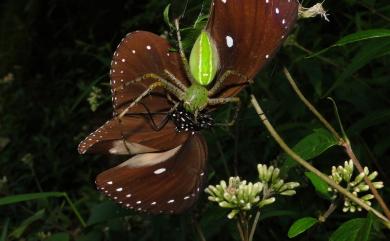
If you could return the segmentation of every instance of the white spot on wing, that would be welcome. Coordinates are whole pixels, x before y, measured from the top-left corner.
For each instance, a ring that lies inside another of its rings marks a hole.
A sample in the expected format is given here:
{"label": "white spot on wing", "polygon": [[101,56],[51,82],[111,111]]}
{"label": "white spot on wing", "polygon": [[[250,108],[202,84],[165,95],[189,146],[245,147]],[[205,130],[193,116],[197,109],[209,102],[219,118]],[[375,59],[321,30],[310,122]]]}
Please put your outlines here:
{"label": "white spot on wing", "polygon": [[114,183],[112,181],[108,181],[107,183],[108,185],[112,185]]}
{"label": "white spot on wing", "polygon": [[145,47],[149,50],[151,50],[151,46],[149,45]]}
{"label": "white spot on wing", "polygon": [[154,174],[158,175],[166,171],[166,168],[161,168],[156,170],[155,169]]}
{"label": "white spot on wing", "polygon": [[167,204],[174,203],[175,200],[173,199],[171,200],[170,200],[166,203],[169,203]]}
{"label": "white spot on wing", "polygon": [[275,13],[277,14],[281,13],[280,12],[279,8],[275,8]]}
{"label": "white spot on wing", "polygon": [[234,43],[234,41],[232,37],[230,36],[226,36],[226,43],[229,48],[233,47]]}
{"label": "white spot on wing", "polygon": [[117,188],[116,191],[118,192],[122,192],[123,190],[123,188]]}

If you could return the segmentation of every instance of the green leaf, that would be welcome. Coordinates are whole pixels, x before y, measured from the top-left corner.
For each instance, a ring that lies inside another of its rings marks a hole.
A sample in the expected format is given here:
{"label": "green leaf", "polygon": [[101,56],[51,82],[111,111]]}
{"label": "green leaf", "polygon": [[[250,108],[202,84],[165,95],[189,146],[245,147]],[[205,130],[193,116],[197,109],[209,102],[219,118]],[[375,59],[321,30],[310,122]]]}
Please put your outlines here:
{"label": "green leaf", "polygon": [[366,43],[361,49],[361,50],[356,53],[351,62],[347,66],[343,68],[344,70],[339,76],[333,84],[323,96],[328,96],[334,89],[343,83],[348,79],[356,72],[363,67],[375,59],[386,55],[390,53],[390,40],[383,40],[381,41],[371,41]]}
{"label": "green leaf", "polygon": [[42,210],[40,210],[32,216],[24,220],[21,225],[14,230],[13,231],[10,235],[15,238],[18,239],[22,236],[25,230],[33,223],[43,218],[45,211],[43,208]]}
{"label": "green leaf", "polygon": [[171,24],[169,16],[170,6],[172,5],[168,4],[166,8],[164,10],[163,14],[165,23],[171,28],[173,28],[175,27]]}
{"label": "green leaf", "polygon": [[383,110],[373,111],[368,113],[367,112],[365,117],[356,121],[353,125],[351,125],[347,132],[355,135],[358,135],[364,130],[371,127],[380,125],[384,125],[390,122],[390,110],[388,109],[381,109]]}
{"label": "green leaf", "polygon": [[386,29],[370,29],[372,30],[367,30],[358,32],[345,36],[337,41],[336,43],[331,46],[320,51],[314,54],[309,56],[309,58],[319,55],[325,52],[334,47],[338,47],[353,43],[370,39],[390,37],[390,30]]}
{"label": "green leaf", "polygon": [[328,184],[315,174],[311,172],[305,172],[305,176],[310,180],[316,191],[326,198],[329,199],[330,199],[331,196],[328,190],[329,186]]}
{"label": "green leaf", "polygon": [[331,241],[366,241],[368,240],[372,225],[372,220],[368,218],[357,218],[348,221],[344,223],[331,235],[330,240]]}
{"label": "green leaf", "polygon": [[94,230],[88,233],[89,234],[84,235],[77,239],[77,241],[98,241],[103,240],[103,236],[102,232],[96,231],[98,230]]}
{"label": "green leaf", "polygon": [[0,241],[5,241],[7,240],[7,236],[9,223],[9,218],[7,218],[4,223],[4,224],[0,238]]}
{"label": "green leaf", "polygon": [[[293,147],[293,150],[304,159],[307,160],[312,159],[320,155],[327,150],[332,147],[338,144],[336,140],[330,132],[326,130],[321,128],[322,129],[317,129],[313,130],[313,133],[306,136]],[[283,167],[284,170],[288,170],[293,167],[297,165],[295,161],[291,157],[287,157],[287,158]]]}
{"label": "green leaf", "polygon": [[93,207],[91,211],[91,215],[88,220],[86,225],[91,225],[107,221],[108,220],[115,218],[127,216],[131,214],[131,212],[123,209],[118,206],[118,205],[111,201],[106,201]]}
{"label": "green leaf", "polygon": [[44,241],[69,241],[70,239],[70,235],[67,233],[58,233],[54,234]]}
{"label": "green leaf", "polygon": [[305,217],[295,221],[290,228],[288,232],[288,236],[289,238],[293,238],[304,232],[309,229],[318,222],[318,220],[314,218],[310,217]]}
{"label": "green leaf", "polygon": [[33,200],[40,199],[55,197],[64,197],[65,195],[65,193],[61,192],[48,192],[46,193],[37,193],[25,194],[9,196],[2,198],[0,198],[0,206],[5,205],[17,203],[27,201]]}

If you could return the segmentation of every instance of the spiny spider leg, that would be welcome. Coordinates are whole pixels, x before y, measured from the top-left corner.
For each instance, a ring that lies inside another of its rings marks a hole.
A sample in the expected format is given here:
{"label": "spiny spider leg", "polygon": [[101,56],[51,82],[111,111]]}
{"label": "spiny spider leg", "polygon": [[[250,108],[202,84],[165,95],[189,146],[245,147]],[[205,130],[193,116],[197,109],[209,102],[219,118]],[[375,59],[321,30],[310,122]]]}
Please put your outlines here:
{"label": "spiny spider leg", "polygon": [[186,86],[170,72],[168,70],[164,69],[164,71],[168,78],[174,82],[181,90],[185,91],[187,90],[187,86]]}
{"label": "spiny spider leg", "polygon": [[235,123],[238,117],[239,112],[241,107],[241,102],[240,98],[236,97],[229,97],[227,98],[212,98],[208,100],[209,105],[220,105],[228,103],[233,103],[236,105],[235,108],[234,114],[232,120],[231,119],[228,123],[218,124],[218,123],[214,125],[225,126],[233,126]]}
{"label": "spiny spider leg", "polygon": [[230,75],[234,75],[239,77],[240,78],[245,80],[246,81],[251,82],[247,77],[236,71],[232,70],[227,70],[216,82],[212,88],[208,91],[208,96],[210,97],[216,94],[220,89],[224,82]]}
{"label": "spiny spider leg", "polygon": [[174,20],[177,35],[177,39],[179,48],[180,55],[184,66],[185,71],[191,83],[194,83],[194,80],[190,71],[190,69],[187,57],[186,56],[183,48],[181,36],[179,23],[179,19],[175,19],[175,22]]}
{"label": "spiny spider leg", "polygon": [[153,83],[139,96],[124,110],[122,112],[119,116],[120,120],[128,112],[130,108],[131,108],[143,99],[146,95],[150,94],[153,90],[159,87],[161,87],[165,89],[176,96],[179,99],[183,99],[184,93],[184,92],[177,87],[161,77],[155,74],[146,74],[148,75],[144,78],[152,78],[157,80],[158,81]]}

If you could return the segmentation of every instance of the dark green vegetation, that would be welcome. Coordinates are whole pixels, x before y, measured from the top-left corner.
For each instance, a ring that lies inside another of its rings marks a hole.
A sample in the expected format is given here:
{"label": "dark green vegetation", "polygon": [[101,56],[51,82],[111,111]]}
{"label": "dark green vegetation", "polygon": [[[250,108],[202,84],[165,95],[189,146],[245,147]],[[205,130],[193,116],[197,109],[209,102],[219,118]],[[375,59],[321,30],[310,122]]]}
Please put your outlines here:
{"label": "dark green vegetation", "polygon": [[[140,215],[124,210],[104,198],[94,189],[94,178],[101,171],[116,164],[112,158],[94,155],[79,156],[76,149],[79,141],[111,116],[111,109],[108,72],[110,60],[117,43],[128,32],[140,29],[161,33],[168,29],[163,22],[163,11],[169,0],[131,1],[117,1],[3,0],[0,5],[0,196],[9,198],[0,200],[0,212],[0,240],[44,240],[52,234],[51,240],[199,240],[197,230],[202,230],[207,240],[238,240],[235,223],[225,218],[227,212],[206,201],[204,194],[193,212],[180,216],[152,216]],[[289,162],[261,124],[249,102],[249,92],[254,93],[263,104],[270,119],[289,145],[293,146],[322,126],[297,98],[282,73],[282,65],[288,67],[306,95],[333,124],[338,127],[332,103],[324,97],[331,96],[337,103],[343,124],[363,165],[378,171],[386,186],[381,191],[383,197],[390,203],[390,124],[390,37],[366,39],[332,48],[316,57],[305,58],[309,55],[330,46],[345,36],[359,31],[373,29],[390,29],[390,6],[387,0],[329,0],[324,4],[330,14],[330,24],[318,18],[298,22],[292,37],[271,63],[266,66],[251,87],[239,95],[245,101],[238,122],[234,128],[216,128],[205,133],[209,146],[209,182],[214,184],[236,173],[249,180],[255,178],[257,162],[270,163],[286,169]],[[286,173],[289,180],[299,181],[302,185],[294,197],[287,200],[279,198],[276,205],[264,212],[254,240],[287,240],[287,232],[293,221],[305,216],[315,217],[328,209],[329,201],[316,194],[303,168],[295,166]],[[328,240],[330,236],[342,223],[354,218],[365,218],[368,213],[346,214],[339,208],[326,222],[297,237],[296,240]],[[370,236],[355,228],[362,219],[348,221],[349,229],[338,231],[337,235],[347,234],[348,240],[358,236],[362,240],[386,240],[390,232],[380,229],[378,222],[371,217],[364,222],[363,231],[371,230]],[[348,158],[340,147],[331,147],[319,156],[307,154],[313,164],[328,175],[332,165],[340,165]],[[98,110],[92,113],[88,100],[92,91],[99,92],[96,88],[102,90],[102,98],[98,98]],[[14,195],[40,192],[61,192],[20,197],[33,200],[20,203]],[[315,138],[302,146],[312,149],[324,140]],[[220,119],[225,118],[229,112],[229,106],[213,114]],[[78,213],[86,220],[86,227],[79,221]],[[188,15],[195,14],[200,5],[195,7]],[[305,0],[305,7],[314,4]]]}

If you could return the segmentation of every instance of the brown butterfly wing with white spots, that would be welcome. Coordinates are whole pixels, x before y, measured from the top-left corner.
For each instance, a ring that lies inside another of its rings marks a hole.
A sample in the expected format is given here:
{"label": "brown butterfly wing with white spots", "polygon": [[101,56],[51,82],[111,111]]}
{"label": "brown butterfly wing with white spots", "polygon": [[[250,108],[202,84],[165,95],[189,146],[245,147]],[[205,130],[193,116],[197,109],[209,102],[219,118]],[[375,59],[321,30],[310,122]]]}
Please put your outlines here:
{"label": "brown butterfly wing with white spots", "polygon": [[[149,32],[141,31],[137,31],[128,34],[122,39],[115,52],[111,64],[110,79],[111,77],[111,87],[114,110],[114,115],[119,114],[136,98],[142,94],[152,83],[157,81],[153,79],[146,79],[138,83],[131,83],[136,79],[146,74],[154,73],[164,78],[167,76],[164,70],[168,70],[172,74],[185,85],[189,85],[185,73],[182,68],[181,59],[178,53],[169,51],[171,47],[167,40],[159,36]],[[165,90],[161,88],[155,90],[141,101],[152,112],[159,112],[168,111],[172,104],[168,101]],[[142,105],[137,105],[129,111],[132,112],[146,111]]]}
{"label": "brown butterfly wing with white spots", "polygon": [[[156,124],[162,123],[164,118],[167,118],[167,112],[172,108],[173,104],[169,102],[165,90],[161,88],[155,90],[150,94],[142,99],[141,104],[136,105],[120,120],[115,117],[111,120],[92,133],[83,141],[79,144],[79,153],[96,152],[107,154],[124,154],[124,155],[141,153],[153,151],[162,151],[171,149],[183,143],[188,137],[188,133],[176,133],[175,126],[170,120],[160,131],[155,131],[152,127],[151,117]],[[167,70],[185,85],[189,85],[181,66],[181,59],[178,54],[168,51],[171,47],[165,39],[150,32],[138,31],[129,34],[121,41],[116,50],[113,57],[110,74],[112,95],[114,108],[114,116],[118,115],[124,109],[133,101],[143,93],[152,83],[157,81],[153,79],[146,79],[137,83],[131,82],[147,73],[153,73],[165,77],[165,70]],[[162,115],[155,116],[158,112]]]}
{"label": "brown butterfly wing with white spots", "polygon": [[128,208],[138,211],[143,211],[151,213],[180,213],[191,207],[195,202],[202,189],[204,181],[206,177],[205,173],[207,154],[207,146],[202,136],[197,133],[180,146],[166,152],[160,153],[156,153],[138,154],[121,164],[98,175],[96,182],[98,188],[114,201]]}
{"label": "brown butterfly wing with white spots", "polygon": [[[150,117],[139,115],[135,115],[133,116],[125,116],[121,119],[115,117],[106,123],[88,136],[79,145],[78,150],[81,155],[87,152],[94,153],[125,155],[131,155],[148,152],[163,151],[171,149],[180,145],[191,135],[187,132],[176,133],[174,122],[168,121],[165,127],[158,131],[155,131],[152,127]],[[163,115],[154,117],[154,119],[157,123],[162,121],[167,117]]]}
{"label": "brown butterfly wing with white spots", "polygon": [[[220,58],[221,67],[220,76],[228,70],[233,70],[245,75],[248,79],[252,79],[264,65],[275,53],[283,41],[294,24],[297,17],[298,0],[213,0],[212,10],[207,27],[216,43]],[[231,76],[225,81],[221,92],[216,94],[220,97],[227,97],[235,95],[243,88],[246,81],[235,76]]]}

